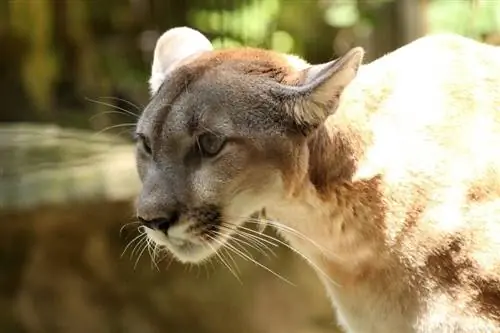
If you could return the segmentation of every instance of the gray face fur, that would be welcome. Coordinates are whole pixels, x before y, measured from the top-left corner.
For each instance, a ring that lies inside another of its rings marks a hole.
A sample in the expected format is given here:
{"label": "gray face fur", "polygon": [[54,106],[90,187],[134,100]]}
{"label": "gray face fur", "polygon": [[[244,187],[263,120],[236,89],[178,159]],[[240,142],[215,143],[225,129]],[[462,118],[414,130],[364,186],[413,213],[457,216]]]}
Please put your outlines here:
{"label": "gray face fur", "polygon": [[358,48],[338,60],[322,65],[309,66],[302,71],[292,68],[285,56],[268,51],[248,49],[212,51],[209,43],[200,33],[188,28],[176,28],[166,32],[157,43],[150,84],[153,96],[137,124],[137,167],[143,186],[137,201],[137,216],[144,224],[151,240],[168,249],[181,261],[198,262],[210,256],[230,237],[233,230],[243,223],[253,214],[268,206],[284,200],[293,185],[306,177],[308,168],[308,136],[334,111],[343,88],[353,79],[362,59],[363,51]]}

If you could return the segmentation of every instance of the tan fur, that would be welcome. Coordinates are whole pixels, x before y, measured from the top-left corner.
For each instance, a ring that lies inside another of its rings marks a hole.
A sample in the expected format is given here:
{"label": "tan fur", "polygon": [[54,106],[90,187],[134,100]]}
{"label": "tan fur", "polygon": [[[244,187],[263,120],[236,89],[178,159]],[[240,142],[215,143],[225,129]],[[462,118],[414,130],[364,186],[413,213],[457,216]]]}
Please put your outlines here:
{"label": "tan fur", "polygon": [[[362,68],[356,79],[344,93],[338,112],[329,118],[325,128],[345,129],[355,127],[360,129],[362,151],[358,154],[359,164],[351,179],[344,183],[323,183],[321,196],[310,194],[297,198],[297,202],[307,202],[315,208],[304,212],[302,217],[282,211],[275,212],[275,217],[300,231],[329,249],[338,259],[322,260],[322,265],[340,285],[336,286],[327,283],[331,296],[349,332],[495,332],[500,330],[500,164],[500,53],[498,49],[456,36],[444,35],[423,38]],[[316,163],[331,168],[334,163],[326,153]],[[318,169],[323,174],[312,177],[328,178],[328,170]],[[299,244],[297,248],[306,249],[308,244]],[[344,230],[333,227],[340,225],[346,226]],[[310,143],[328,145],[317,140]]]}
{"label": "tan fur", "polygon": [[[218,163],[204,167],[204,185],[225,198],[223,210],[226,219],[245,216],[264,207],[268,216],[297,232],[281,231],[285,239],[298,251],[309,259],[323,281],[341,322],[348,333],[460,332],[500,332],[500,49],[454,35],[436,35],[422,38],[372,63],[362,66],[334,104],[328,104],[337,111],[304,140],[292,135],[284,139],[241,139],[245,142],[229,148]],[[207,91],[203,86],[225,90],[231,76],[218,67],[227,65],[252,75],[260,75],[283,84],[300,86],[305,79],[303,69],[308,64],[269,51],[245,49],[205,53],[184,65],[172,76],[189,73],[191,85],[169,102],[188,104],[189,93]],[[162,115],[149,106],[138,125],[139,130],[147,131],[152,119],[171,119],[171,115]],[[326,101],[328,93],[314,96],[313,102]],[[242,98],[255,87],[241,85]],[[248,122],[250,132],[257,132],[259,124]],[[231,176],[214,173],[230,167]],[[158,211],[148,208],[143,213],[153,215]],[[228,103],[221,94],[219,105]],[[211,97],[210,93],[204,101],[210,105]],[[214,174],[222,182],[214,183]]]}

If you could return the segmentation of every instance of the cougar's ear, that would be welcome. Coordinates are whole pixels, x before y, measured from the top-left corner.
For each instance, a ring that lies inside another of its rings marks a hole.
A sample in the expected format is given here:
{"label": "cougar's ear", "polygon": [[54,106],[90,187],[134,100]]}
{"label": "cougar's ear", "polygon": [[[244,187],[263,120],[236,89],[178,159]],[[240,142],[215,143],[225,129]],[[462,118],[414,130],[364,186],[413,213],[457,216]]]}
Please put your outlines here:
{"label": "cougar's ear", "polygon": [[205,51],[211,51],[213,48],[209,40],[202,34],[198,31],[187,27],[177,27],[168,30],[157,40],[154,52],[154,56],[149,84],[151,95],[155,94],[165,79],[168,73],[178,65],[182,61],[192,56]]}
{"label": "cougar's ear", "polygon": [[323,64],[313,65],[301,71],[305,80],[298,86],[290,86],[280,85],[277,92],[285,103],[285,111],[300,132],[307,135],[323,123],[327,117],[336,111],[341,94],[345,88],[355,77],[362,62],[364,55],[364,50],[360,46],[352,49],[343,56],[335,60]]}

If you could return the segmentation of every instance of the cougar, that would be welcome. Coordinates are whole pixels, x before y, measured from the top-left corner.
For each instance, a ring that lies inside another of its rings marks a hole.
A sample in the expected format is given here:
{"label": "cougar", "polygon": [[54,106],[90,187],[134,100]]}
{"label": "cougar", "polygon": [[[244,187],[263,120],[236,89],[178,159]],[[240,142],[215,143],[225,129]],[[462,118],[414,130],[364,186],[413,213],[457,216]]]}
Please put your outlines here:
{"label": "cougar", "polygon": [[151,97],[136,126],[137,148],[137,167],[142,186],[136,201],[137,218],[143,223],[149,240],[185,263],[200,263],[216,254],[254,214],[265,210],[266,219],[298,254],[302,255],[317,273],[327,292],[341,326],[350,333],[463,332],[500,332],[500,52],[498,48],[453,34],[439,34],[424,36],[370,63],[363,63],[364,49],[357,46],[333,61],[313,65],[296,56],[258,48],[214,49],[202,32],[186,27],[178,27],[166,31],[156,42],[149,85]]}

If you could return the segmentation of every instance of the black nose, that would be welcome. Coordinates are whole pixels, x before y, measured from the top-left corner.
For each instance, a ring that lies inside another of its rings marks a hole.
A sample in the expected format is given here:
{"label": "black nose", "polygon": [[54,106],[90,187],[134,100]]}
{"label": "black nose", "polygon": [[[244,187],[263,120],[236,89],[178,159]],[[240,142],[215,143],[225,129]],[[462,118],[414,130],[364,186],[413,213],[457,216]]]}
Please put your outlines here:
{"label": "black nose", "polygon": [[178,212],[174,212],[167,217],[161,217],[148,220],[143,218],[140,216],[138,216],[138,220],[145,226],[149,228],[159,230],[166,231],[173,225],[177,222],[179,218],[179,214]]}

